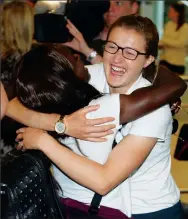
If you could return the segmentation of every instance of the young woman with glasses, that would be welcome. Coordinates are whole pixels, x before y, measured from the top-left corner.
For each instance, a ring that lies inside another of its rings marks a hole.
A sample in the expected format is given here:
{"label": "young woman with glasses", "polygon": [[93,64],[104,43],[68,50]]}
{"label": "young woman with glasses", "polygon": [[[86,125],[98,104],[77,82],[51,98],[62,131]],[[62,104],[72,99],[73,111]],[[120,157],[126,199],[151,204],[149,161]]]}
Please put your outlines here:
{"label": "young woman with glasses", "polygon": [[[73,146],[75,153],[62,146],[47,133],[40,130],[29,128],[23,128],[17,131],[18,135],[16,139],[21,141],[21,146],[27,149],[38,149],[44,152],[58,167],[53,166],[54,176],[63,190],[63,203],[70,207],[77,207],[81,204],[87,207],[92,198],[90,191],[91,190],[103,195],[101,208],[105,207],[117,209],[130,217],[132,212],[134,218],[149,218],[156,219],[160,218],[165,219],[167,218],[178,219],[182,218],[182,209],[179,200],[180,196],[179,191],[170,173],[170,141],[172,129],[172,118],[169,106],[168,104],[136,120],[127,123],[116,136],[117,145],[113,150],[109,150],[106,156],[94,152],[100,150],[105,146],[101,144],[95,146],[86,141],[78,140],[79,144],[85,153],[87,157],[80,155]],[[158,44],[159,37],[155,26],[150,19],[139,16],[126,16],[117,20],[112,26],[109,32],[104,54],[104,69],[97,66],[100,71],[96,75],[95,80],[103,78],[99,75],[105,76],[107,81],[98,81],[101,87],[101,91],[108,90],[112,93],[120,93],[129,95],[137,89],[145,87],[150,87],[151,83],[142,76],[150,74],[155,75],[155,65],[154,61],[157,56]],[[117,111],[118,104],[108,102],[104,105],[100,101],[102,107],[100,111],[89,115],[89,117],[105,115],[111,111]],[[24,100],[31,105],[34,101],[25,97],[20,99],[24,104]],[[112,215],[101,215],[105,218],[113,218]],[[113,217],[115,218],[124,218],[119,214]],[[154,101],[160,97],[157,96],[152,98]],[[72,102],[72,96],[66,96]],[[41,102],[36,99],[37,106]],[[123,107],[129,108],[131,103]]]}

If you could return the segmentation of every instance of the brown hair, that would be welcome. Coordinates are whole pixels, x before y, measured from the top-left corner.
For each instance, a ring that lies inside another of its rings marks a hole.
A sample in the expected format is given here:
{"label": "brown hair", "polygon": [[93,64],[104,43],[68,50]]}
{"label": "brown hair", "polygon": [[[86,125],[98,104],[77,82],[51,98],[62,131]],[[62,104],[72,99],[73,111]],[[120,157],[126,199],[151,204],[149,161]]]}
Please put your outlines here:
{"label": "brown hair", "polygon": [[19,52],[21,55],[29,51],[31,47],[34,30],[34,14],[33,9],[29,6],[27,2],[19,1],[14,1],[12,2],[3,4],[1,7],[2,11],[1,22],[2,29],[1,27],[1,46],[2,56],[5,57],[10,54],[15,52]]}
{"label": "brown hair", "polygon": [[178,22],[177,26],[176,31],[180,29],[181,27],[185,22],[185,5],[184,7],[183,3],[173,3],[175,4],[171,4],[171,6],[178,14]]}
{"label": "brown hair", "polygon": [[[137,32],[143,35],[145,39],[146,45],[146,51],[145,51],[148,55],[147,54],[148,58],[150,54],[152,56],[156,58],[157,58],[158,54],[158,47],[159,37],[157,29],[155,25],[149,18],[140,16],[138,15],[130,15],[126,16],[123,16],[113,23],[108,33],[107,39],[108,39],[111,32],[114,28],[118,27],[122,27],[135,30]],[[143,76],[149,80],[152,81],[156,74],[156,67],[155,62],[153,62],[147,67],[143,69]]]}

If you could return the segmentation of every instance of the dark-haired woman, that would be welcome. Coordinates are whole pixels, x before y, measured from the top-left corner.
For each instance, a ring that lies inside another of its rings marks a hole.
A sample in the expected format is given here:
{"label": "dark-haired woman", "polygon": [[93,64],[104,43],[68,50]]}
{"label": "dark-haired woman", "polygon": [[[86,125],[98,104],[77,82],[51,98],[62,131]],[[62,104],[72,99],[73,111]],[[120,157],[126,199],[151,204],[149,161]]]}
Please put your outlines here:
{"label": "dark-haired woman", "polygon": [[[116,21],[111,27],[104,50],[104,71],[99,73],[105,75],[112,94],[97,98],[100,94],[91,86],[73,76],[70,66],[65,57],[59,58],[54,51],[45,51],[38,55],[26,54],[18,70],[17,89],[19,99],[25,106],[39,111],[49,109],[53,112],[60,107],[63,115],[71,113],[89,103],[102,105],[99,110],[88,114],[89,119],[109,115],[114,116],[116,127],[113,134],[107,137],[108,141],[102,144],[98,144],[77,139],[79,146],[87,157],[80,154],[74,142],[70,142],[70,146],[75,153],[62,146],[44,131],[28,128],[18,130],[17,140],[21,140],[20,146],[29,149],[40,149],[60,168],[54,167],[54,175],[63,191],[62,200],[67,207],[81,207],[86,210],[93,196],[93,191],[103,195],[99,215],[109,219],[111,213],[117,218],[131,217],[131,212],[135,218],[154,219],[162,218],[181,219],[182,210],[179,201],[179,191],[170,173],[170,143],[172,128],[172,117],[169,105],[165,105],[154,111],[136,120],[127,123],[116,136],[117,145],[111,152],[111,145],[121,123],[126,122],[125,111],[129,108],[135,111],[135,104],[127,102],[129,94],[133,94],[136,89],[145,87],[149,88],[151,83],[143,77],[149,68],[151,74],[155,73],[154,61],[157,56],[159,38],[156,27],[150,19],[139,16],[124,16]],[[43,72],[40,80],[35,67],[37,62],[41,62],[39,72]],[[142,101],[138,101],[141,111]],[[128,95],[121,95],[119,100],[119,93]],[[120,111],[120,117],[116,114]],[[129,184],[131,190],[129,194]]]}
{"label": "dark-haired woman", "polygon": [[160,47],[162,49],[162,53],[160,59],[160,63],[164,65],[172,71],[172,72],[180,74],[184,74],[185,70],[185,66],[186,48],[188,45],[188,25],[185,20],[185,8],[184,4],[180,3],[173,3],[175,4],[171,4],[169,9],[168,16],[170,20],[165,26],[164,30],[164,34],[159,44],[159,49]]}

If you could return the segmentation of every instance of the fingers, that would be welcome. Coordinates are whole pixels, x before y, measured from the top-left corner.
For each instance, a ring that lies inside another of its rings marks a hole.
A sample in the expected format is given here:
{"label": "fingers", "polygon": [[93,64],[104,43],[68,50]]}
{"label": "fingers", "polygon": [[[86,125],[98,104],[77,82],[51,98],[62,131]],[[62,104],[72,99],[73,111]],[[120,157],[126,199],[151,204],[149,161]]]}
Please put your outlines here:
{"label": "fingers", "polygon": [[73,23],[68,19],[67,20],[67,28],[74,33],[75,33],[75,34],[79,32],[79,31]]}
{"label": "fingers", "polygon": [[106,142],[108,140],[105,138],[89,138],[85,140],[88,140],[86,141],[95,142]]}
{"label": "fingers", "polygon": [[17,134],[22,133],[24,133],[26,130],[26,128],[21,128],[16,131]]}
{"label": "fingers", "polygon": [[[113,117],[104,117],[104,118],[88,119],[87,120],[86,124],[91,125],[98,125],[103,124],[105,123],[114,121],[116,119]],[[99,105],[91,105],[93,106],[89,106],[82,109],[79,111],[85,115],[90,112],[95,111],[101,106]],[[111,127],[108,129],[112,129],[115,128],[115,125],[110,124],[109,126]],[[107,130],[102,130],[105,131]]]}
{"label": "fingers", "polygon": [[21,133],[17,135],[16,140],[18,142],[20,142],[23,138],[23,137],[22,133]]}
{"label": "fingers", "polygon": [[[114,121],[116,119],[113,117],[103,117],[105,118],[90,119],[87,120],[87,124],[92,125],[97,125],[104,124],[105,123]],[[109,126],[109,129],[112,129],[116,127],[114,124],[110,124],[106,126]],[[106,127],[104,126],[99,126],[104,128]]]}
{"label": "fingers", "polygon": [[109,131],[106,131],[98,133],[97,132],[95,133],[90,133],[88,136],[88,138],[102,138],[108,136],[106,135],[110,135],[114,133],[113,132],[112,130],[107,130]]}
{"label": "fingers", "polygon": [[175,103],[171,106],[171,110],[173,110],[180,109],[181,108],[179,104]]}
{"label": "fingers", "polygon": [[72,22],[68,19],[66,19],[68,25],[72,28],[76,28]]}
{"label": "fingers", "polygon": [[175,110],[176,115],[179,111],[181,107],[179,106],[178,105],[176,109]]}
{"label": "fingers", "polygon": [[177,109],[181,108],[181,102],[182,102],[180,98],[178,98],[171,106],[172,111],[173,110],[177,108],[179,108]]}
{"label": "fingers", "polygon": [[66,26],[71,34],[72,34],[75,39],[78,39],[76,40],[80,43],[86,43],[81,32],[69,21],[71,20],[68,20],[68,22]]}
{"label": "fingers", "polygon": [[177,103],[173,103],[171,107],[171,110],[173,114],[175,114],[173,113],[177,114],[181,108],[181,102],[175,102]]}
{"label": "fingers", "polygon": [[[114,121],[115,118],[113,117],[103,117],[105,118],[90,119],[87,120],[86,124],[91,125],[98,125],[103,124],[105,123]],[[80,112],[84,114],[85,115],[90,112],[95,111],[98,109],[99,109],[100,105],[90,105],[92,106],[88,106],[80,110]],[[114,125],[111,129],[115,127]]]}
{"label": "fingers", "polygon": [[69,32],[75,37],[77,36],[78,32],[77,30],[69,28]]}
{"label": "fingers", "polygon": [[22,152],[26,151],[26,147],[25,149],[24,145],[22,141],[19,141],[17,146],[16,149],[19,150],[24,151]]}
{"label": "fingers", "polygon": [[80,113],[81,112],[85,115],[90,112],[95,111],[98,109],[99,109],[100,105],[93,105],[85,107],[82,109],[80,109]]}
{"label": "fingers", "polygon": [[87,127],[87,133],[93,134],[92,133],[94,134],[95,133],[109,132],[106,134],[112,134],[113,133],[112,129],[116,127],[115,126],[114,124],[108,124],[110,125],[96,126]]}
{"label": "fingers", "polygon": [[79,31],[73,24],[69,19],[67,19],[67,23],[66,27],[68,28],[70,33],[71,33],[75,38],[77,34],[80,33]]}

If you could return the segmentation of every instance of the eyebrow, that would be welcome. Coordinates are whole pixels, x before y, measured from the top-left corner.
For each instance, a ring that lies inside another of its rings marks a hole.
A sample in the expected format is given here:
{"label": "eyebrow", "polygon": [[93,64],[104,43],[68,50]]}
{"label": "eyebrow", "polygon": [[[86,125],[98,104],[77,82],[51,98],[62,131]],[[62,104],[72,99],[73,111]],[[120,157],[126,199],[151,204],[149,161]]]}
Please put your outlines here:
{"label": "eyebrow", "polygon": [[[109,40],[105,41],[108,42],[110,42],[115,44],[121,48],[125,49],[123,48],[128,48],[138,51],[136,52],[145,53],[147,52],[140,52],[140,49],[135,48],[128,46],[123,47],[118,45],[116,42]],[[146,50],[145,48],[144,50]],[[141,50],[142,50],[142,49],[141,48]]]}

